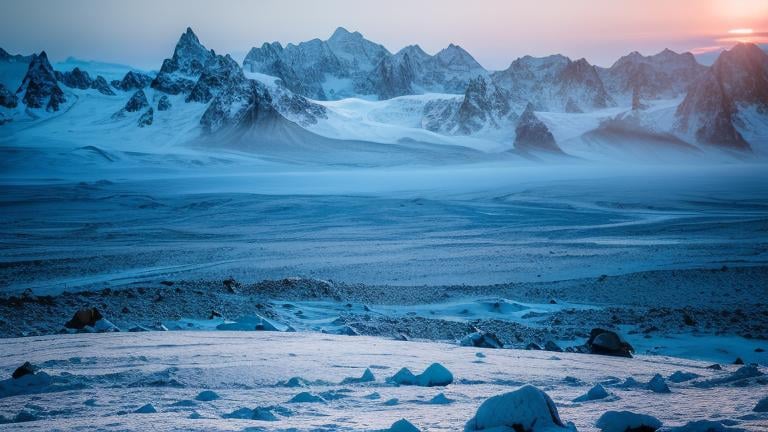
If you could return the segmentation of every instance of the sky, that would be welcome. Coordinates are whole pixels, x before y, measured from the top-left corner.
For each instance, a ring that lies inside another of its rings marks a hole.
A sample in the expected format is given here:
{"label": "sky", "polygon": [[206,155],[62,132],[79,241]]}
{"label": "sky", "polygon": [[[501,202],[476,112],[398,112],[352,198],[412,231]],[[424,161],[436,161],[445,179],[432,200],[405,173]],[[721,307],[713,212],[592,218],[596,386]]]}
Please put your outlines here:
{"label": "sky", "polygon": [[455,0],[263,0],[259,1],[233,0],[0,0],[0,46],[10,52],[25,54],[45,50],[54,61],[69,57],[126,64],[146,69],[157,69],[164,58],[169,57],[178,38],[188,25],[192,27],[204,45],[221,53],[229,53],[239,60],[254,46],[273,41],[296,43],[318,37],[326,40],[339,25],[358,32],[394,52],[407,45],[418,44],[429,53],[435,53],[452,42],[468,50],[486,69],[504,69],[514,59],[527,54],[538,56],[560,53],[573,58],[584,58],[597,65],[608,66],[631,50],[651,55],[666,48],[697,53],[719,50],[741,40],[763,43],[768,41],[768,0],[538,0],[534,1],[488,0],[459,1]]}

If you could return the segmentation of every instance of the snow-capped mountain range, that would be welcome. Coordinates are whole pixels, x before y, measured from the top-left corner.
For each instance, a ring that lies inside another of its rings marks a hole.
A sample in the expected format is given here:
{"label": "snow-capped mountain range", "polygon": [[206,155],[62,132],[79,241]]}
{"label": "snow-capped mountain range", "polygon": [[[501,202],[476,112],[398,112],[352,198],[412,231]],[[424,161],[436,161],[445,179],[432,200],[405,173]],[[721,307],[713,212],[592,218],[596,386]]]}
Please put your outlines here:
{"label": "snow-capped mountain range", "polygon": [[[0,49],[0,125],[11,133],[22,124],[25,130],[50,117],[70,116],[67,127],[113,124],[128,134],[127,124],[150,131],[163,128],[162,136],[176,135],[175,142],[210,148],[225,148],[255,153],[335,151],[368,149],[373,155],[386,151],[440,152],[446,145],[466,147],[467,151],[496,154],[595,157],[622,155],[631,159],[647,154],[730,155],[739,158],[758,158],[768,154],[768,55],[756,45],[740,44],[723,53],[711,67],[700,65],[692,55],[665,50],[649,57],[632,51],[607,68],[596,67],[584,59],[573,60],[561,55],[518,58],[502,71],[487,71],[466,50],[452,44],[432,56],[414,44],[394,53],[356,33],[339,27],[328,40],[315,39],[297,44],[266,43],[250,51],[241,64],[229,56],[207,49],[189,27],[181,36],[173,52],[156,73],[128,69],[119,77],[80,61],[75,67],[53,66],[44,52],[30,56],[12,55]],[[95,106],[119,108],[87,118],[74,118],[69,109],[92,98]]]}

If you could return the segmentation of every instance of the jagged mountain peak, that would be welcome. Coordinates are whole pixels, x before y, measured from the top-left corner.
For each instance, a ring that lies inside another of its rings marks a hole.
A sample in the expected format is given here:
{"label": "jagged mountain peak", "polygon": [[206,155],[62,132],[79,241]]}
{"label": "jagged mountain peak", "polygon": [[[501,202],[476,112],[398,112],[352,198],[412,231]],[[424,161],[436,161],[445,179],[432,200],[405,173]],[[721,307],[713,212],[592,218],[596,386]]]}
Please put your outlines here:
{"label": "jagged mountain peak", "polygon": [[336,29],[328,40],[331,41],[335,41],[347,39],[362,39],[363,35],[357,31],[351,32],[344,27],[339,26]]}
{"label": "jagged mountain peak", "polygon": [[43,51],[39,54],[33,55],[25,76],[17,93],[24,93],[22,100],[29,108],[40,108],[44,107],[49,111],[58,111],[60,104],[66,102],[66,99],[63,92],[59,86],[56,75],[48,59],[47,52]]}

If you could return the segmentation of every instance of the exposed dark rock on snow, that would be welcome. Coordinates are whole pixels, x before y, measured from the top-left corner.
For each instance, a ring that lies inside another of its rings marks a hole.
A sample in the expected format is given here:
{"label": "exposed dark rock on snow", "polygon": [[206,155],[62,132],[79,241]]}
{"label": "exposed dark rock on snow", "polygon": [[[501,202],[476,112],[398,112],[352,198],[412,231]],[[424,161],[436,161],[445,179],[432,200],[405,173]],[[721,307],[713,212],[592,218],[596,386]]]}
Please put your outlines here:
{"label": "exposed dark rock on snow", "polygon": [[596,328],[591,330],[589,338],[586,345],[590,353],[595,354],[627,357],[631,357],[634,350],[632,346],[621,338],[618,334],[612,331]]}
{"label": "exposed dark rock on snow", "polygon": [[93,327],[97,321],[102,319],[103,317],[99,310],[95,308],[85,308],[77,311],[74,315],[72,319],[65,323],[65,328],[78,329],[82,329],[86,326],[90,326]]}
{"label": "exposed dark rock on snow", "polygon": [[157,110],[160,111],[165,111],[169,110],[172,106],[172,105],[168,96],[166,95],[162,95],[158,101],[157,106]]}
{"label": "exposed dark rock on snow", "polygon": [[48,60],[47,55],[44,51],[37,55],[33,55],[27,72],[16,94],[23,93],[22,100],[25,105],[29,108],[44,108],[48,111],[58,111],[61,104],[67,101],[63,92],[59,86],[53,69]]}
{"label": "exposed dark rock on snow", "polygon": [[213,133],[229,127],[267,126],[272,122],[284,119],[273,106],[271,96],[265,86],[255,81],[249,80],[234,83],[213,99],[201,118],[200,122],[205,133]]}
{"label": "exposed dark rock on snow", "polygon": [[137,90],[131,97],[127,102],[123,109],[127,112],[136,112],[148,107],[149,107],[149,103],[146,95],[143,90]]}
{"label": "exposed dark rock on snow", "polygon": [[564,154],[555,141],[554,137],[547,127],[535,114],[533,109],[533,105],[529,103],[518,121],[516,129],[516,136],[514,144],[514,150],[518,152],[526,154],[540,152],[559,154]]}
{"label": "exposed dark rock on snow", "polygon": [[26,375],[32,375],[36,373],[38,369],[37,367],[33,365],[29,362],[25,362],[25,363],[18,367],[12,374],[12,379],[18,379]]}
{"label": "exposed dark rock on snow", "polygon": [[112,323],[105,319],[98,309],[94,308],[84,308],[79,310],[74,314],[73,318],[66,322],[64,326],[67,329],[90,332],[108,332],[119,331]]}
{"label": "exposed dark rock on snow", "polygon": [[460,345],[465,346],[470,346],[484,348],[493,348],[498,349],[503,348],[502,342],[492,333],[478,331],[467,335],[459,341]]}
{"label": "exposed dark rock on snow", "polygon": [[91,88],[92,80],[87,72],[80,70],[77,66],[73,70],[66,72],[55,71],[55,74],[58,81],[70,88],[85,89]]}
{"label": "exposed dark rock on snow", "polygon": [[129,71],[125,75],[121,80],[114,80],[111,82],[112,86],[120,90],[125,91],[139,90],[144,88],[151,84],[153,80],[151,76],[137,72]]}
{"label": "exposed dark rock on snow", "polygon": [[677,108],[678,128],[681,132],[692,134],[698,142],[729,149],[747,151],[751,149],[750,145],[744,138],[738,127],[741,123],[740,114],[747,109],[754,109],[759,115],[768,116],[768,55],[755,44],[739,43],[730,50],[722,53],[714,64],[692,87],[684,100]]}
{"label": "exposed dark rock on snow", "polygon": [[240,67],[229,55],[221,56],[217,55],[209,59],[206,63],[199,78],[192,89],[190,94],[186,97],[186,102],[194,102],[207,103],[220,91],[228,86],[234,85],[246,79]]}
{"label": "exposed dark rock on snow", "polygon": [[8,108],[15,108],[18,104],[18,97],[4,86],[1,82],[0,84],[0,106]]}
{"label": "exposed dark rock on snow", "polygon": [[114,91],[110,87],[106,80],[103,76],[99,75],[93,81],[91,87],[96,90],[105,95],[111,96],[115,95]]}
{"label": "exposed dark rock on snow", "polygon": [[93,80],[87,72],[76,67],[70,71],[64,72],[54,71],[58,81],[69,87],[83,90],[90,89],[96,89],[101,93],[107,95],[114,95],[114,93],[102,76],[98,76]]}
{"label": "exposed dark rock on snow", "polygon": [[635,51],[619,59],[609,68],[597,68],[599,74],[603,81],[608,92],[617,97],[629,98],[635,92],[639,97],[651,99],[670,98],[684,94],[690,85],[702,76],[706,72],[707,67],[700,65],[691,53],[679,53],[666,49],[659,53],[651,56],[644,56]]}
{"label": "exposed dark rock on snow", "polygon": [[523,432],[528,432],[562,430],[576,430],[572,424],[565,425],[561,419],[553,401],[546,393],[531,385],[526,385],[514,391],[491,397],[481,404],[473,418],[469,420],[465,426],[465,432],[488,430],[511,430]]}
{"label": "exposed dark rock on snow", "polygon": [[463,100],[458,110],[456,119],[458,132],[464,134],[469,134],[477,131],[488,125],[498,128],[500,122],[506,119],[512,113],[508,95],[485,77],[480,76],[470,81],[467,86]]}
{"label": "exposed dark rock on snow", "polygon": [[310,125],[317,124],[319,119],[327,119],[327,109],[323,106],[310,101],[304,97],[285,90],[279,87],[272,95],[275,108],[284,116],[293,121],[305,127]]}
{"label": "exposed dark rock on snow", "polygon": [[175,48],[173,56],[169,59],[165,59],[158,74],[152,82],[151,87],[162,92],[173,94],[185,93],[192,90],[197,79],[203,73],[206,63],[215,57],[215,53],[206,49],[199,41],[191,28],[187,28],[186,32],[182,34]]}
{"label": "exposed dark rock on snow", "polygon": [[152,125],[154,117],[154,113],[153,108],[150,107],[147,111],[142,114],[137,123],[139,127],[144,127]]}

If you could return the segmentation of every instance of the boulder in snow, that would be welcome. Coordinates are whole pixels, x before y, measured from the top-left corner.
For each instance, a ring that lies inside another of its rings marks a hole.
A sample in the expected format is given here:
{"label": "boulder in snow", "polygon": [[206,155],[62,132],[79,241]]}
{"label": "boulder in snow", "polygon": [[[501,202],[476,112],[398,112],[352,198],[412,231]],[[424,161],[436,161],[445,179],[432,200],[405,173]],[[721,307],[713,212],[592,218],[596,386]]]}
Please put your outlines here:
{"label": "boulder in snow", "polygon": [[634,349],[629,343],[625,341],[615,332],[598,328],[594,328],[590,333],[590,337],[586,344],[590,353],[594,354],[615,356],[628,357],[632,357]]}
{"label": "boulder in snow", "polygon": [[84,308],[77,311],[74,315],[72,319],[65,323],[66,328],[80,331],[93,332],[106,332],[119,331],[116,326],[109,321],[95,308]]}
{"label": "boulder in snow", "polygon": [[493,348],[498,349],[503,348],[503,345],[496,335],[492,333],[481,331],[471,333],[463,337],[459,342],[460,346],[465,346],[485,348]]}
{"label": "boulder in snow", "polygon": [[662,422],[656,418],[649,415],[639,414],[627,411],[608,411],[597,420],[596,425],[602,432],[651,432],[657,430],[662,426]]}
{"label": "boulder in snow", "polygon": [[33,375],[37,372],[38,368],[29,362],[25,362],[12,373],[12,379],[18,379],[26,375]]}
{"label": "boulder in snow", "polygon": [[534,386],[526,385],[514,391],[489,398],[481,404],[475,415],[465,426],[465,432],[488,430],[525,432],[556,431],[576,430],[572,424],[565,425],[560,418],[555,404],[548,395]]}

